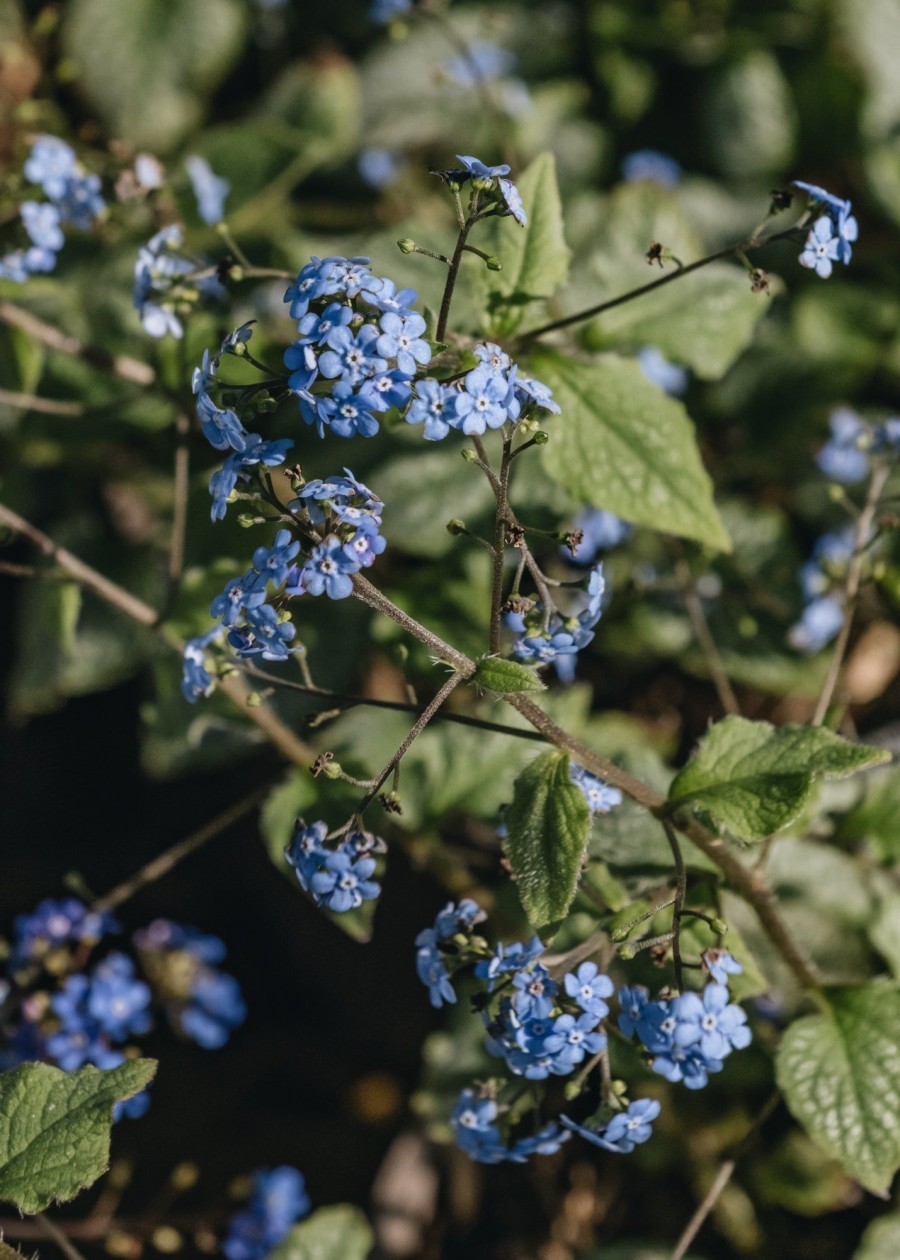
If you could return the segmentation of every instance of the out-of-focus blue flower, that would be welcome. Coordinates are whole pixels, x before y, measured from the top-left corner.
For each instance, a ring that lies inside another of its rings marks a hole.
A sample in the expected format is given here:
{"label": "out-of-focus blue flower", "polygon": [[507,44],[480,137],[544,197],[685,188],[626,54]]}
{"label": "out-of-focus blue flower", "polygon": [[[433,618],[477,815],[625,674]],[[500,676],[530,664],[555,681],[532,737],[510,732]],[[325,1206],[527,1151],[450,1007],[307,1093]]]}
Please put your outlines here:
{"label": "out-of-focus blue flower", "polygon": [[232,1217],[221,1248],[228,1260],[261,1260],[286,1236],[293,1224],[307,1215],[311,1207],[302,1173],[290,1166],[281,1166],[276,1168],[256,1170],[253,1177],[253,1194],[247,1208]]}
{"label": "out-of-focus blue flower", "polygon": [[417,976],[428,989],[431,1005],[438,1009],[443,1003],[455,1003],[457,999],[445,961],[447,955],[441,948],[442,944],[459,935],[470,936],[475,925],[484,920],[485,914],[472,899],[465,899],[457,905],[450,901],[436,916],[433,926],[422,931],[415,937]]}
{"label": "out-of-focus blue flower", "polygon": [[28,180],[41,186],[48,197],[55,201],[63,197],[69,179],[76,173],[78,166],[75,152],[68,144],[57,137],[44,135],[38,138],[24,164],[23,171]]}
{"label": "out-of-focus blue flower", "polygon": [[598,814],[604,814],[622,803],[622,794],[620,790],[610,786],[578,764],[573,762],[570,766],[570,781],[580,788],[592,816]]}
{"label": "out-of-focus blue flower", "polygon": [[743,974],[743,966],[731,953],[723,949],[709,949],[702,954],[702,961],[705,968],[716,982],[720,985],[727,985],[729,976]]}
{"label": "out-of-focus blue flower", "polygon": [[199,155],[190,155],[184,159],[184,165],[190,179],[200,218],[209,225],[216,225],[224,219],[224,204],[231,187],[229,181],[215,174],[207,159]]}
{"label": "out-of-focus blue flower", "polygon": [[583,510],[577,515],[573,524],[573,532],[581,530],[583,537],[571,551],[568,547],[561,547],[560,553],[564,559],[580,566],[592,565],[600,552],[610,550],[631,536],[634,527],[614,514],[603,509],[589,508]]}
{"label": "out-of-focus blue flower", "polygon": [[411,10],[412,6],[412,0],[372,0],[369,13],[372,21],[382,24],[387,24]]}
{"label": "out-of-focus blue flower", "polygon": [[119,931],[119,925],[113,916],[107,912],[90,911],[78,898],[68,897],[60,900],[52,899],[42,900],[32,913],[16,917],[9,965],[11,970],[40,959],[50,950],[74,941],[92,944],[98,942],[106,935]]}
{"label": "out-of-focus blue flower", "polygon": [[361,152],[357,164],[360,175],[367,184],[376,189],[382,189],[395,181],[406,165],[401,155],[396,151],[371,145]]}
{"label": "out-of-focus blue flower", "polygon": [[134,934],[133,941],[140,954],[145,971],[165,1004],[168,1017],[173,1027],[205,1049],[219,1048],[227,1042],[233,1030],[243,1022],[247,1012],[238,981],[232,976],[219,970],[215,964],[225,958],[225,946],[219,938],[200,932],[194,928],[159,919]]}
{"label": "out-of-focus blue flower", "polygon": [[59,251],[64,243],[64,238],[60,225],[60,213],[56,206],[50,202],[40,203],[33,201],[24,201],[20,207],[20,214],[27,233],[33,244],[38,248],[54,252]]}
{"label": "out-of-focus blue flower", "polygon": [[679,163],[669,155],[653,149],[645,148],[633,152],[622,159],[621,170],[623,179],[627,182],[645,181],[655,183],[663,187],[674,187],[681,181],[682,169]]}
{"label": "out-of-focus blue flower", "polygon": [[788,634],[788,639],[792,646],[798,650],[811,654],[818,652],[836,637],[843,623],[844,613],[842,606],[838,599],[832,596],[823,596],[808,603],[802,612],[800,620],[792,626]]}
{"label": "out-of-focus blue flower", "polygon": [[641,348],[636,357],[638,363],[647,379],[671,396],[681,396],[687,388],[689,376],[687,369],[682,366],[669,362],[658,348],[651,346]]}
{"label": "out-of-focus blue flower", "polygon": [[482,83],[509,73],[515,68],[516,58],[510,51],[488,41],[475,41],[468,48],[466,54],[453,57],[444,62],[443,67],[446,74],[459,86],[469,89],[476,88]]}
{"label": "out-of-focus blue flower", "polygon": [[829,424],[832,435],[830,441],[816,454],[816,464],[823,473],[836,481],[847,484],[853,484],[863,480],[869,473],[869,457],[867,449],[867,431],[860,417],[848,407],[834,408],[829,417]]}

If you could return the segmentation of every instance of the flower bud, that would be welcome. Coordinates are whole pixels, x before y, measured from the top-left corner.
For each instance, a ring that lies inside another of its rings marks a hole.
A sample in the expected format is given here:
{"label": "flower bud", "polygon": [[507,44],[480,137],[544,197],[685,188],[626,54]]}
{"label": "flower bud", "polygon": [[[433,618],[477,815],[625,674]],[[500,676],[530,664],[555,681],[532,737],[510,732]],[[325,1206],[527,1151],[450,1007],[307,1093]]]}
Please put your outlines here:
{"label": "flower bud", "polygon": [[262,704],[262,698],[259,692],[253,691],[246,696],[246,706],[252,708],[259,708]]}
{"label": "flower bud", "polygon": [[478,461],[478,454],[473,448],[463,448],[461,452],[462,458],[467,462],[472,463]]}
{"label": "flower bud", "polygon": [[322,769],[322,773],[326,779],[336,780],[340,779],[343,773],[342,768],[337,761],[331,760],[324,765]]}
{"label": "flower bud", "polygon": [[485,260],[487,269],[491,271],[498,272],[502,270],[502,263],[500,259],[495,256],[490,256]]}
{"label": "flower bud", "polygon": [[625,961],[629,961],[635,958],[637,950],[633,943],[627,942],[620,946],[618,953],[621,959]]}
{"label": "flower bud", "polygon": [[726,934],[728,930],[728,924],[722,919],[717,917],[712,919],[710,926],[715,933],[721,936]]}
{"label": "flower bud", "polygon": [[548,443],[550,439],[550,434],[542,430],[537,430],[534,434],[532,439],[535,445],[542,446]]}
{"label": "flower bud", "polygon": [[405,254],[413,254],[416,250],[416,243],[410,238],[403,238],[397,241],[398,248]]}
{"label": "flower bud", "polygon": [[447,530],[451,535],[458,536],[466,533],[466,527],[464,523],[457,518],[454,518],[449,521],[446,526]]}

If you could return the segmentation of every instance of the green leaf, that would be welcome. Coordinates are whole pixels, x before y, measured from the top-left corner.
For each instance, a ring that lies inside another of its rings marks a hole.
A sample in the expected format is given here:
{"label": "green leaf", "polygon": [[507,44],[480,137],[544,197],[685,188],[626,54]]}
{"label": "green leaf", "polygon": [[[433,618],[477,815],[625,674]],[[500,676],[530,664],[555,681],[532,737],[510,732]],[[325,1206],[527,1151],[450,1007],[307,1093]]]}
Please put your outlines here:
{"label": "green leaf", "polygon": [[541,453],[547,473],[581,501],[612,511],[626,520],[698,541],[718,550],[730,550],[730,541],[713,502],[712,483],[701,462],[693,428],[682,404],[668,397],[646,379],[636,363],[610,354],[588,363],[543,351],[528,364],[539,378],[550,386],[563,414],[553,424],[551,440]]}
{"label": "green leaf", "polygon": [[373,1233],[362,1211],[355,1206],[339,1204],[318,1209],[312,1216],[292,1229],[280,1244],[268,1254],[267,1260],[365,1260],[374,1244]]}
{"label": "green leaf", "polygon": [[873,1221],[864,1232],[859,1247],[854,1253],[852,1260],[895,1260],[900,1253],[900,1214],[894,1213]]}
{"label": "green leaf", "polygon": [[900,770],[893,767],[865,777],[865,793],[861,801],[838,825],[838,834],[842,840],[864,840],[870,844],[884,863],[892,863],[900,859],[900,829],[897,825],[897,819],[900,812]]}
{"label": "green leaf", "polygon": [[788,826],[800,813],[810,797],[815,778],[843,778],[869,766],[889,760],[890,754],[882,749],[852,743],[823,728],[789,725],[778,728],[731,715],[712,727],[700,743],[696,754],[672,782],[669,797],[672,806],[694,806],[735,836],[745,840],[760,840]]}
{"label": "green leaf", "polygon": [[708,151],[722,172],[733,177],[761,177],[784,170],[791,161],[795,143],[796,113],[789,85],[774,55],[763,48],[756,48],[722,68],[710,81],[700,113],[706,132]]}
{"label": "green leaf", "polygon": [[520,899],[531,923],[539,931],[549,929],[564,917],[574,897],[590,826],[590,815],[582,791],[569,780],[569,754],[554,750],[541,754],[523,770],[515,782],[513,799],[504,816],[508,833],[502,845],[511,865]]}
{"label": "green leaf", "polygon": [[498,335],[514,332],[521,322],[527,304],[553,295],[566,281],[571,251],[565,241],[561,203],[553,154],[548,152],[537,156],[522,173],[514,177],[527,217],[527,224],[524,228],[510,217],[490,220],[478,244],[486,253],[496,255],[502,263],[502,271],[490,272],[480,262],[475,286],[487,294],[487,301],[492,314],[491,331]]}
{"label": "green leaf", "polygon": [[154,1060],[139,1058],[105,1072],[89,1066],[71,1074],[45,1064],[26,1064],[0,1075],[0,1199],[13,1203],[22,1212],[33,1213],[45,1210],[54,1201],[67,1201],[97,1180],[108,1167],[113,1104],[136,1095],[152,1080],[157,1066]]}
{"label": "green leaf", "polygon": [[470,680],[480,690],[498,696],[519,693],[532,693],[544,691],[546,687],[534,669],[517,662],[492,656],[484,656],[478,660],[476,671]]}
{"label": "green leaf", "polygon": [[866,986],[836,988],[827,992],[825,1013],[802,1018],[787,1029],[776,1059],[776,1077],[791,1112],[817,1142],[841,1163],[845,1170],[873,1193],[885,1194],[896,1169],[900,1166],[900,1129],[895,1121],[900,1105],[900,993],[894,986],[877,982]]}
{"label": "green leaf", "polygon": [[881,903],[874,918],[868,927],[868,935],[873,946],[888,963],[895,978],[900,978],[900,894],[891,893]]}
{"label": "green leaf", "polygon": [[[159,151],[173,147],[200,119],[204,100],[226,76],[241,50],[246,17],[241,0],[185,0],[161,4],[156,0],[130,0],[126,6],[117,0],[72,0],[64,7],[62,35],[64,49],[77,71],[79,85],[115,136]],[[140,84],[152,84],[152,90],[141,89]]]}
{"label": "green leaf", "polygon": [[[604,313],[584,326],[584,341],[593,349],[618,349],[632,353],[651,344],[669,358],[690,367],[697,376],[705,380],[719,379],[752,341],[755,325],[768,309],[769,297],[752,292],[745,269],[732,263],[715,263]],[[587,279],[578,281],[578,304],[594,305],[649,282],[645,253],[651,242],[660,241],[686,264],[705,252],[676,196],[670,191],[644,182],[622,185],[609,198],[596,234],[600,243],[587,261]]]}

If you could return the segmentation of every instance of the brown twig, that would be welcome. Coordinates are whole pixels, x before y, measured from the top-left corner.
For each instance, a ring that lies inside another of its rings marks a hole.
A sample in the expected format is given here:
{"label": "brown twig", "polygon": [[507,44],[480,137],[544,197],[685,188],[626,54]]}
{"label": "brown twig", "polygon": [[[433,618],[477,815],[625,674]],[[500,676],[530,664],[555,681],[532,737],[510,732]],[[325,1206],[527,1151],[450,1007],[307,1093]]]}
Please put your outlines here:
{"label": "brown twig", "polygon": [[44,398],[40,396],[22,392],[0,389],[0,403],[26,410],[48,414],[70,416],[80,416],[85,414],[85,408],[81,403]]}
{"label": "brown twig", "polygon": [[676,560],[676,575],[693,631],[705,659],[722,708],[728,714],[740,714],[740,707],[717,645],[710,631],[707,619],[690,569],[683,557]]}
{"label": "brown twig", "polygon": [[146,386],[154,383],[155,373],[148,364],[124,355],[114,355],[102,348],[87,344],[46,323],[26,310],[4,300],[0,305],[0,321],[21,329],[38,341],[48,347],[79,358],[92,365],[133,383]]}
{"label": "brown twig", "polygon": [[52,1220],[43,1213],[35,1213],[35,1219],[40,1225],[43,1231],[59,1248],[69,1260],[85,1260],[84,1256],[65,1234],[60,1230]]}

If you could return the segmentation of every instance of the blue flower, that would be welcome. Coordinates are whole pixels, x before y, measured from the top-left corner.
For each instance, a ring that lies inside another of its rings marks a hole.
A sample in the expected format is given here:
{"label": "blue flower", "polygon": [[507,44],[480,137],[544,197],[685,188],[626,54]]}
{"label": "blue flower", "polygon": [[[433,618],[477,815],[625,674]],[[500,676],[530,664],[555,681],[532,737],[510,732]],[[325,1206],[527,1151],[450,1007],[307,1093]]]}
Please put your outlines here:
{"label": "blue flower", "polygon": [[180,321],[171,309],[150,298],[166,294],[179,276],[187,275],[194,270],[194,264],[182,256],[183,234],[179,225],[172,225],[155,234],[139,251],[134,274],[133,301],[146,332],[153,337],[161,337],[169,333],[179,339],[183,334],[183,328]]}
{"label": "blue flower", "polygon": [[[319,313],[309,311],[298,321],[298,330],[301,335],[294,346],[304,346],[310,344],[323,344],[331,333],[338,327],[348,325],[354,317],[352,307],[340,302],[332,302]],[[293,358],[289,363],[286,352],[285,363],[291,370],[301,365]],[[308,359],[305,363],[308,367]]]}
{"label": "blue flower", "polygon": [[190,179],[200,218],[207,224],[214,225],[220,223],[224,217],[224,202],[231,188],[230,181],[215,175],[207,159],[199,155],[190,155],[184,159],[184,165]]}
{"label": "blue flower", "polygon": [[272,547],[261,546],[254,551],[252,559],[253,568],[259,577],[253,583],[255,589],[265,591],[266,586],[270,581],[276,587],[282,585],[286,580],[291,563],[300,550],[300,542],[293,539],[289,530],[283,529],[277,531]]}
{"label": "blue flower", "polygon": [[516,67],[516,58],[510,51],[488,41],[479,40],[472,43],[468,48],[465,56],[459,55],[444,62],[444,72],[459,85],[469,89],[476,88],[487,80],[507,74]]}
{"label": "blue flower", "polygon": [[831,440],[816,454],[816,464],[824,474],[841,483],[850,484],[862,481],[869,473],[869,456],[865,447],[867,443],[867,434],[865,426],[857,414],[847,407],[834,408],[829,417],[829,424],[832,435]]}
{"label": "blue flower", "polygon": [[671,1083],[682,1083],[688,1088],[694,1090],[705,1088],[710,1073],[720,1072],[724,1066],[722,1060],[706,1059],[696,1045],[685,1047],[674,1044],[658,1054],[651,1061],[652,1070],[662,1076]]}
{"label": "blue flower", "polygon": [[792,182],[794,187],[807,193],[811,205],[821,205],[826,207],[831,215],[836,219],[840,214],[849,212],[851,203],[832,194],[819,186],[803,181],[796,180]]}
{"label": "blue flower", "polygon": [[702,994],[687,992],[673,999],[671,1005],[678,1023],[674,1039],[676,1044],[684,1046],[698,1045],[703,1058],[708,1061],[725,1059],[734,1049],[742,1049],[751,1043],[751,1034],[745,1013],[740,1006],[729,1002],[727,986],[716,983],[706,984]]}
{"label": "blue flower", "polygon": [[394,182],[403,169],[405,164],[397,151],[379,147],[371,146],[364,149],[359,155],[357,167],[363,180],[373,188],[380,189]]}
{"label": "blue flower", "polygon": [[827,595],[816,599],[807,604],[802,613],[799,621],[792,626],[788,634],[788,640],[795,649],[810,654],[817,653],[836,637],[841,628],[844,618],[844,609],[837,598]]}
{"label": "blue flower", "polygon": [[576,763],[571,763],[570,768],[570,781],[581,789],[592,815],[606,812],[622,803],[622,794],[620,790],[608,785]]}
{"label": "blue flower", "polygon": [[627,182],[645,181],[655,183],[662,187],[674,187],[680,182],[682,171],[680,164],[670,156],[657,150],[647,148],[633,151],[622,160],[621,169],[623,179]]}
{"label": "blue flower", "polygon": [[484,434],[487,428],[493,429],[500,428],[508,419],[507,402],[510,392],[509,384],[503,376],[492,371],[488,365],[481,364],[466,375],[464,382],[464,391],[457,400],[455,426],[467,435]]}
{"label": "blue flower", "polygon": [[205,1049],[218,1049],[227,1042],[232,1031],[244,1021],[247,1012],[238,981],[232,976],[219,970],[214,964],[222,960],[227,952],[220,938],[159,918],[133,935],[133,940],[141,955],[145,970],[164,999],[170,1021],[176,1029]]}
{"label": "blue flower", "polygon": [[457,999],[440,945],[458,935],[470,936],[475,925],[484,920],[485,914],[472,899],[465,899],[457,905],[451,901],[437,914],[432,927],[424,929],[415,937],[417,975],[429,991],[429,999],[433,1007],[439,1008],[443,1003],[455,1003]]}
{"label": "blue flower", "polygon": [[325,845],[328,830],[326,822],[318,821],[308,826],[300,819],[291,841],[285,852],[285,860],[293,867],[303,890],[309,892],[312,877],[319,868],[321,856],[326,852]]}
{"label": "blue flower", "polygon": [[221,939],[189,925],[184,925],[160,918],[134,933],[132,940],[140,952],[181,951],[204,963],[213,964],[223,961],[227,953],[226,946]]}
{"label": "blue flower", "polygon": [[[377,289],[367,289],[362,295],[375,307],[385,313],[390,313],[400,316],[408,316],[416,313],[411,309],[417,298],[417,292],[410,288],[405,288],[398,291],[394,282],[389,279],[382,279],[379,283]],[[421,329],[424,331],[424,320]]]}
{"label": "blue flower", "polygon": [[43,958],[51,949],[62,946],[72,941],[94,944],[110,933],[118,931],[119,927],[113,916],[107,912],[90,911],[78,898],[70,897],[59,900],[53,899],[42,900],[31,914],[17,916],[15,920],[10,965],[12,969]]}
{"label": "blue flower", "polygon": [[75,152],[67,143],[56,137],[42,134],[35,142],[23,168],[25,176],[28,180],[41,186],[48,197],[55,200],[63,197],[68,180],[77,172],[78,166]]}
{"label": "blue flower", "polygon": [[514,384],[516,395],[523,409],[530,404],[555,414],[561,414],[561,409],[558,404],[554,401],[549,387],[536,379],[522,377],[517,375]]}
{"label": "blue flower", "polygon": [[378,555],[382,554],[386,548],[388,542],[378,531],[377,525],[369,517],[361,521],[352,537],[343,546],[344,553],[358,568],[366,568],[371,567]]}
{"label": "blue flower", "polygon": [[193,380],[194,390],[197,395],[196,411],[204,437],[216,449],[221,450],[232,449],[239,452],[245,451],[248,435],[236,413],[230,409],[221,409],[212,400],[205,387],[212,378],[208,362],[208,352],[204,351],[203,367],[195,369]]}
{"label": "blue flower", "polygon": [[287,452],[294,444],[292,439],[279,439],[265,442],[259,434],[244,434],[245,444],[243,449],[230,455],[221,469],[212,474],[209,485],[213,503],[211,514],[212,521],[223,519],[226,513],[228,500],[239,479],[246,480],[249,475],[248,470],[259,463],[272,468],[283,463]]}
{"label": "blue flower", "polygon": [[558,990],[558,984],[552,979],[545,967],[538,963],[526,970],[520,971],[514,975],[513,982],[514,993],[512,997],[512,1006],[517,1017],[523,1022],[536,1019],[541,1020],[548,1018],[554,1007],[554,1000]]}
{"label": "blue flower", "polygon": [[280,620],[274,608],[266,604],[245,610],[245,625],[229,629],[227,641],[241,659],[259,656],[266,660],[286,660],[293,650],[286,645],[295,637],[296,629],[289,620]]}
{"label": "blue flower", "polygon": [[416,383],[414,398],[405,414],[405,420],[411,424],[424,424],[423,436],[428,441],[442,440],[456,424],[458,417],[458,403],[461,397],[460,392],[429,377]]}
{"label": "blue flower", "polygon": [[298,273],[297,280],[290,285],[284,294],[284,302],[290,302],[290,316],[299,319],[307,313],[310,303],[328,292],[332,291],[329,287],[336,260],[333,256],[323,259],[314,256]]}
{"label": "blue flower", "polygon": [[491,957],[481,961],[476,965],[475,972],[476,977],[488,980],[488,989],[493,989],[493,984],[498,976],[522,969],[542,955],[544,951],[544,946],[539,937],[535,936],[527,943],[512,942],[508,944],[498,943]]}
{"label": "blue flower", "polygon": [[97,175],[80,173],[71,178],[67,183],[62,196],[55,201],[63,221],[84,230],[89,229],[105,209],[105,203],[100,192],[101,184]]}
{"label": "blue flower", "polygon": [[149,1031],[152,1021],[150,1011],[151,994],[149,987],[135,977],[133,961],[126,955],[116,951],[96,966],[90,976],[90,984],[86,999],[87,1012],[101,1030],[114,1041],[122,1041],[131,1035],[140,1035]]}
{"label": "blue flower", "polygon": [[512,216],[521,226],[527,226],[527,217],[521,197],[516,185],[506,178],[499,178],[498,183],[503,203],[507,214]]}
{"label": "blue flower", "polygon": [[224,626],[230,628],[236,625],[245,611],[262,605],[265,600],[265,588],[258,587],[257,576],[252,570],[242,577],[230,579],[221,593],[212,600],[210,607],[210,615],[220,620]]}
{"label": "blue flower", "polygon": [[719,985],[727,985],[729,975],[738,975],[743,973],[743,966],[731,953],[722,949],[709,949],[703,953],[702,960],[704,967]]}
{"label": "blue flower", "polygon": [[319,370],[324,377],[332,379],[340,376],[350,384],[357,384],[369,377],[384,371],[388,364],[378,348],[381,339],[378,331],[373,325],[362,325],[356,336],[347,326],[338,326],[328,334],[327,341],[328,348],[319,357]]}
{"label": "blue flower", "polygon": [[565,1116],[560,1117],[562,1124],[569,1130],[578,1134],[590,1143],[608,1151],[627,1154],[632,1152],[636,1146],[645,1142],[652,1136],[652,1122],[660,1114],[660,1103],[653,1099],[640,1099],[629,1104],[625,1112],[620,1112],[613,1116],[606,1125],[596,1129],[577,1124]]}
{"label": "blue flower", "polygon": [[631,1038],[637,1033],[649,1000],[648,990],[642,986],[623,987],[619,990],[618,997],[620,1008],[618,1023],[620,1029],[626,1037]]}
{"label": "blue flower", "polygon": [[608,976],[600,972],[595,963],[588,961],[581,964],[575,973],[566,973],[563,981],[566,994],[575,999],[582,1011],[598,1020],[609,1015],[609,1008],[604,999],[612,995],[614,986]]}
{"label": "blue flower", "polygon": [[380,409],[381,399],[368,388],[368,382],[364,382],[357,388],[348,377],[335,383],[331,394],[313,397],[314,406],[301,396],[301,414],[307,423],[316,425],[319,435],[323,436],[326,427],[340,437],[349,438],[355,436],[372,437],[378,432],[380,425],[372,411]]}
{"label": "blue flower", "polygon": [[308,1214],[310,1206],[303,1175],[296,1169],[288,1165],[271,1169],[260,1169],[254,1174],[252,1198],[246,1209],[234,1215],[229,1222],[227,1233],[222,1243],[222,1251],[228,1260],[262,1260],[287,1234],[294,1223]]}
{"label": "blue flower", "polygon": [[[302,566],[296,588],[296,593],[307,593],[316,596],[326,593],[331,599],[342,599],[348,597],[353,589],[350,575],[359,568],[345,554],[342,541],[333,533],[315,547],[310,557]],[[290,593],[295,593],[294,589],[288,587]]]}
{"label": "blue flower", "polygon": [[39,203],[32,201],[24,201],[20,207],[20,214],[27,233],[33,244],[40,249],[51,251],[59,251],[64,243],[64,238],[60,225],[60,213],[56,206],[49,202]]}
{"label": "blue flower", "polygon": [[508,164],[504,164],[493,166],[488,166],[478,159],[472,156],[465,156],[456,154],[458,160],[472,178],[480,180],[490,180],[510,174],[510,168]]}
{"label": "blue flower", "polygon": [[427,364],[431,356],[431,349],[427,342],[420,337],[426,327],[424,319],[415,312],[404,315],[389,311],[381,316],[380,325],[382,331],[377,340],[377,353],[387,359],[396,359],[398,369],[410,377],[414,376],[417,370],[417,364]]}
{"label": "blue flower", "polygon": [[186,642],[183,652],[183,675],[181,685],[182,696],[192,703],[211,694],[214,685],[212,676],[206,668],[206,648],[213,637],[219,633],[217,628],[206,635],[195,637]]}
{"label": "blue flower", "polygon": [[351,835],[338,849],[322,851],[319,868],[311,877],[309,890],[317,904],[339,913],[360,907],[365,901],[377,899],[381,886],[371,878],[375,871],[376,861],[366,853],[360,854]]}
{"label": "blue flower", "polygon": [[194,975],[188,1001],[176,1016],[176,1022],[182,1033],[194,1041],[203,1049],[218,1049],[226,1044],[233,1030],[243,1023],[247,1012],[238,981],[231,975],[211,968],[199,967]]}
{"label": "blue flower", "polygon": [[641,349],[636,356],[638,364],[648,380],[671,396],[680,396],[685,392],[688,382],[688,371],[684,367],[670,362],[656,347],[646,346]]}
{"label": "blue flower", "polygon": [[577,1017],[570,1014],[562,1014],[554,1020],[552,1031],[545,1044],[547,1049],[555,1049],[555,1061],[557,1074],[562,1074],[581,1063],[587,1053],[596,1054],[603,1050],[608,1042],[604,1033],[594,1031],[599,1020],[592,1014],[585,1013]]}
{"label": "blue flower", "polygon": [[833,269],[833,262],[839,258],[840,240],[835,234],[831,218],[826,215],[817,219],[810,230],[798,261],[806,268],[813,269],[820,278],[829,278]]}
{"label": "blue flower", "polygon": [[371,404],[375,410],[384,411],[391,407],[402,408],[410,401],[411,389],[408,377],[398,369],[389,369],[368,379],[365,384],[367,395],[373,400]]}

